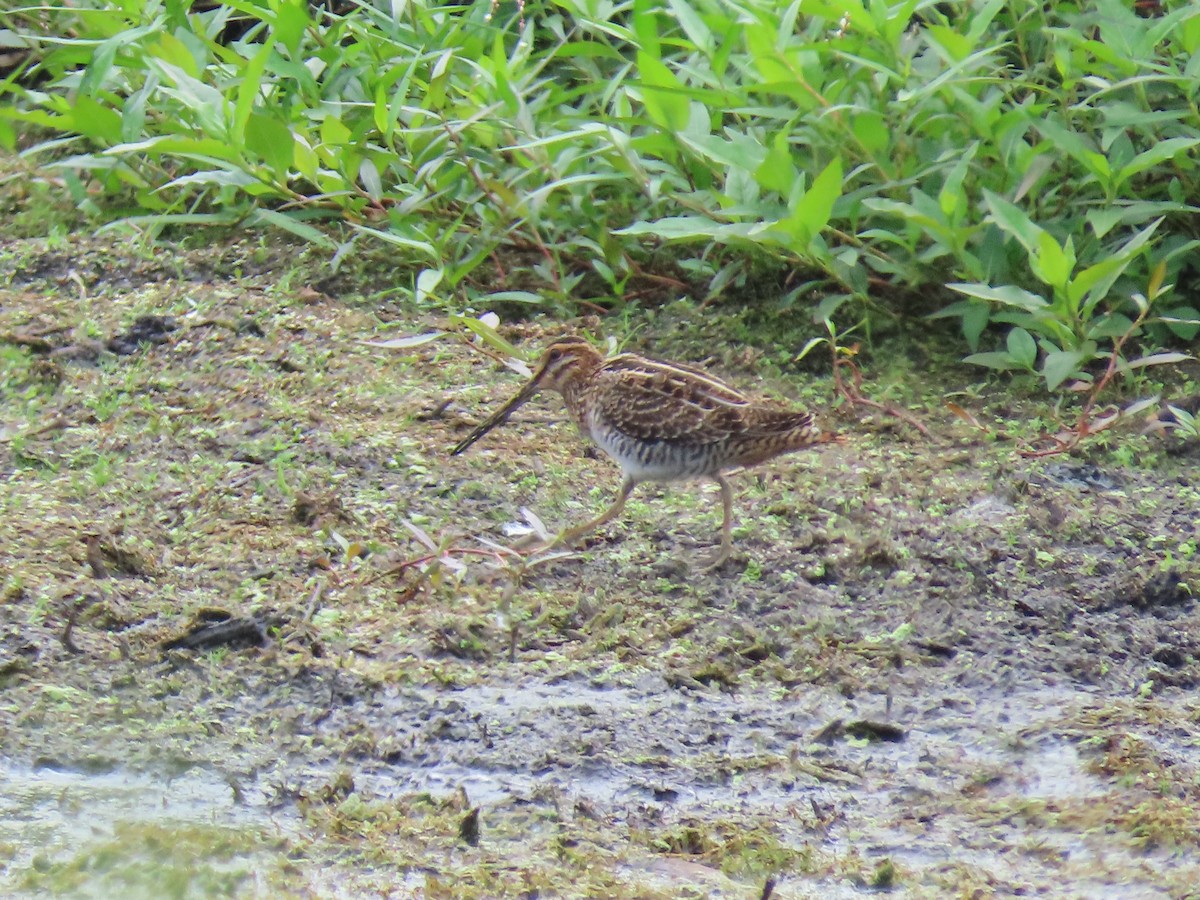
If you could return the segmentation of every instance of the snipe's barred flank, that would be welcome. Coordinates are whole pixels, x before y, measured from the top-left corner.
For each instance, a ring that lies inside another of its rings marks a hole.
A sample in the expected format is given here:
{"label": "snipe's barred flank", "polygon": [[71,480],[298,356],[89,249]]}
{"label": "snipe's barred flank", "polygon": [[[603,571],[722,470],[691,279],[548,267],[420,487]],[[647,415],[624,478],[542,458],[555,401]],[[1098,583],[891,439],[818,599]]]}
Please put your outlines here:
{"label": "snipe's barred flank", "polygon": [[701,369],[625,354],[606,360],[592,345],[577,337],[556,339],[545,349],[533,377],[513,398],[454,447],[451,454],[461,454],[544,387],[559,392],[579,429],[619,464],[624,478],[616,501],[600,516],[561,534],[554,543],[570,543],[616,517],[639,482],[710,478],[720,486],[724,514],[721,544],[708,568],[720,567],[732,552],[732,489],[722,472],[731,468],[754,465],[803,448],[840,440],[838,436],[818,429],[811,414],[783,409],[753,400]]}

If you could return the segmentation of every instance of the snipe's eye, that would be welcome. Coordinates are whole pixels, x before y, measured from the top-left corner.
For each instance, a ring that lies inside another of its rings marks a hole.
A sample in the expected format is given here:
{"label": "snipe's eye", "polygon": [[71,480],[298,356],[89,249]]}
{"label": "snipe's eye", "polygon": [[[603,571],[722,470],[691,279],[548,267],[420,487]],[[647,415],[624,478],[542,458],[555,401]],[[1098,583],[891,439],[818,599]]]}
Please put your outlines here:
{"label": "snipe's eye", "polygon": [[563,355],[561,350],[556,348],[557,349],[552,349],[549,353],[548,358],[552,361],[560,359]]}

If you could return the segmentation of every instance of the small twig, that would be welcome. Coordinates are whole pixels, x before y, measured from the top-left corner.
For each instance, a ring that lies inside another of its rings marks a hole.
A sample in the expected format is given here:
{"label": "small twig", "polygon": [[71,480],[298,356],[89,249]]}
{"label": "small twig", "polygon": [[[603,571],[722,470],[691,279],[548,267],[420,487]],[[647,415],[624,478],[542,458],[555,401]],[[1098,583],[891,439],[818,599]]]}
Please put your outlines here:
{"label": "small twig", "polygon": [[486,356],[490,359],[502,365],[506,364],[509,358],[494,350],[481,341],[477,342],[470,340],[475,333],[463,328],[456,329],[456,332],[459,337],[467,347]]}
{"label": "small twig", "polygon": [[[834,340],[830,339],[829,343],[833,359],[833,372],[836,392],[850,403],[874,408],[910,424],[926,438],[930,438],[930,434],[926,426],[910,413],[894,405],[881,403],[866,397],[861,394],[862,376],[861,371],[851,359],[839,355],[839,348]],[[843,367],[850,369],[853,382],[852,386],[847,384],[841,373]]]}
{"label": "small twig", "polygon": [[87,608],[96,602],[98,598],[92,595],[88,595],[79,598],[72,604],[61,638],[62,645],[70,654],[79,655],[84,652],[73,643],[73,632],[80,614]]}
{"label": "small twig", "polygon": [[696,293],[693,286],[683,281],[670,276],[646,272],[640,264],[626,256],[626,261],[634,275],[639,278],[670,288],[692,294]]}
{"label": "small twig", "polygon": [[70,423],[64,416],[55,416],[42,425],[26,432],[21,436],[24,438],[30,438],[40,436],[47,433],[63,429],[70,427]]}
{"label": "small twig", "polygon": [[1123,416],[1120,410],[1101,418],[1092,419],[1092,411],[1100,394],[1116,376],[1119,366],[1120,354],[1124,345],[1143,324],[1149,313],[1148,304],[1124,333],[1115,340],[1104,372],[1089,391],[1075,424],[1069,431],[1055,435],[1042,434],[1037,440],[1052,440],[1054,445],[1044,449],[1027,448],[1017,451],[1024,458],[1041,458],[1068,452],[1076,448],[1086,437],[1100,433],[1115,425]]}
{"label": "small twig", "polygon": [[493,550],[473,548],[450,547],[446,549],[405,560],[390,568],[372,577],[367,583],[373,583],[389,576],[401,574],[410,569],[428,563],[446,556],[467,555],[490,557],[499,559],[502,555]]}
{"label": "small twig", "polygon": [[302,620],[303,622],[307,623],[311,621],[319,605],[322,598],[325,586],[324,579],[318,581],[314,587],[309,599],[309,602]]}
{"label": "small twig", "polygon": [[496,270],[497,283],[502,287],[507,286],[507,274],[501,261],[498,254],[493,250],[490,255]]}
{"label": "small twig", "polygon": [[981,423],[976,416],[958,404],[951,401],[946,401],[945,406],[950,412],[973,427],[985,433],[990,433],[990,429]]}

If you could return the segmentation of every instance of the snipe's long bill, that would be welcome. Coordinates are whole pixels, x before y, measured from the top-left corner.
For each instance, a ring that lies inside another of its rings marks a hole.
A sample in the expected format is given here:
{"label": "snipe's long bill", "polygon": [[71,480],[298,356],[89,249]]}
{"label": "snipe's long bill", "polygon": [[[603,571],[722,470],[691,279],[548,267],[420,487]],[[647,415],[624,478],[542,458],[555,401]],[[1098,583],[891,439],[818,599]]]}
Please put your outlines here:
{"label": "snipe's long bill", "polygon": [[495,413],[475,428],[451,450],[451,455],[458,455],[462,453],[491,430],[504,423],[515,410],[537,394],[541,386],[535,376],[520,391]]}
{"label": "snipe's long bill", "polygon": [[450,452],[461,454],[544,388],[558,392],[582,434],[592,439],[621,469],[624,478],[616,500],[601,516],[562,533],[554,543],[571,543],[619,515],[635,485],[644,482],[710,478],[720,486],[724,513],[721,544],[708,568],[720,567],[732,553],[732,490],[723,473],[727,469],[754,465],[797,450],[842,439],[818,428],[811,414],[753,400],[700,368],[627,354],[605,359],[591,344],[577,337],[556,339],[544,351],[532,378],[514,397],[460,441]]}

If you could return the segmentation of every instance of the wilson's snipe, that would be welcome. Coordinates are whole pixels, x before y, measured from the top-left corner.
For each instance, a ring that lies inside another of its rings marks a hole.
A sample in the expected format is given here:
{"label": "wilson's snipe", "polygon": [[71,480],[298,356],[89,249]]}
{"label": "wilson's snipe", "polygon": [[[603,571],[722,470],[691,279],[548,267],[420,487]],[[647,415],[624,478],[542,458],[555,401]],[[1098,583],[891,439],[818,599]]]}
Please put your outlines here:
{"label": "wilson's snipe", "polygon": [[459,455],[544,387],[559,392],[578,427],[622,467],[623,481],[616,501],[600,516],[561,534],[553,543],[569,543],[615,518],[622,510],[633,488],[640,482],[711,478],[720,486],[724,514],[721,546],[708,567],[717,568],[727,560],[732,550],[732,490],[722,471],[761,463],[788,452],[840,439],[817,428],[811,414],[786,410],[755,402],[724,382],[697,368],[624,354],[606,360],[595,348],[581,338],[567,337],[553,341],[544,352],[533,377],[519,393],[454,447],[451,454]]}

